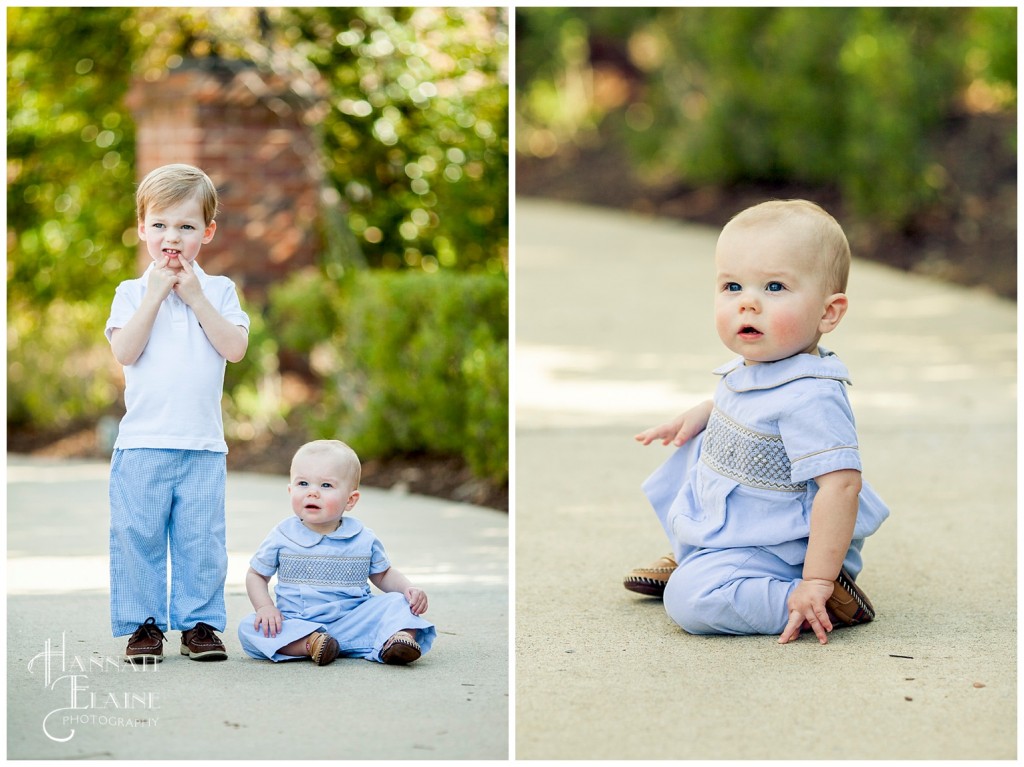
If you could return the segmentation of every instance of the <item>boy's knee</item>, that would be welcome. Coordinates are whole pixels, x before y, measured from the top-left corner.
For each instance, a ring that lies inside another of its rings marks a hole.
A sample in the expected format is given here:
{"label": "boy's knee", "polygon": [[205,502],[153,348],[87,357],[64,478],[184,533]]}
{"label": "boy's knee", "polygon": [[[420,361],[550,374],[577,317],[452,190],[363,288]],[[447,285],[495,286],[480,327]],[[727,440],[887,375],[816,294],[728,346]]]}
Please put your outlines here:
{"label": "boy's knee", "polygon": [[664,606],[669,617],[688,633],[695,634],[721,633],[713,628],[706,620],[706,613],[710,605],[708,600],[715,598],[707,592],[705,585],[690,577],[683,567],[679,567],[671,576],[666,586],[663,598]]}
{"label": "boy's knee", "polygon": [[668,582],[664,596],[664,604],[669,617],[688,633],[742,635],[777,633],[775,629],[776,617],[771,594],[762,593],[769,585],[770,578],[737,577],[736,567],[720,568],[708,567],[709,562],[698,561],[694,563],[685,563],[677,569]]}

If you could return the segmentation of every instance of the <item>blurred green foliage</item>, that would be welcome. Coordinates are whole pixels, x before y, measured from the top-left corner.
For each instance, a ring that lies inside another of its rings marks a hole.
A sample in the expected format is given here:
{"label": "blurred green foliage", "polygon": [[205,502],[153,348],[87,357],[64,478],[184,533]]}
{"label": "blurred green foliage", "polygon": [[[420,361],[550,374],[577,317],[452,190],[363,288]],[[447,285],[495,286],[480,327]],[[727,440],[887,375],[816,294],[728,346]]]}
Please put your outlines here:
{"label": "blurred green foliage", "polygon": [[508,38],[506,12],[497,8],[286,8],[140,9],[136,17],[138,35],[148,45],[137,66],[142,76],[175,66],[185,57],[215,56],[250,60],[269,72],[305,74],[308,82],[320,80],[328,94],[328,108],[319,127],[323,150],[322,163],[348,211],[347,221],[370,265],[397,268],[508,271]]}
{"label": "blurred green foliage", "polygon": [[92,302],[57,299],[50,303],[45,322],[39,322],[37,316],[19,301],[9,302],[7,326],[7,405],[8,428],[31,426],[44,429],[91,419],[106,411],[119,395],[117,383],[120,372],[101,333],[110,309]]}
{"label": "blurred green foliage", "polygon": [[[517,127],[518,151],[543,156],[552,154],[561,146],[591,142],[600,126],[632,145],[640,162],[661,178],[695,184],[728,184],[740,181],[777,181],[835,185],[855,212],[894,229],[902,226],[940,192],[946,176],[932,156],[930,141],[939,122],[959,110],[1016,108],[1016,8],[690,8],[645,9],[517,9]],[[626,98],[608,98],[610,76],[625,80]]]}
{"label": "blurred green foliage", "polygon": [[462,456],[476,473],[499,483],[508,481],[508,282],[504,275],[377,271],[356,272],[340,283],[325,281],[315,272],[299,273],[271,291],[269,315],[282,344],[309,358],[324,382],[322,398],[308,417],[314,432],[326,436],[341,433],[360,454],[373,457],[425,451]]}
{"label": "blurred green foliage", "polygon": [[130,81],[125,61],[132,58],[132,39],[123,31],[131,9],[7,8],[7,100],[8,122],[7,147],[8,313],[46,306],[58,299],[70,302],[89,301],[104,293],[108,302],[118,282],[132,275],[135,253],[134,187],[135,127],[122,102]]}
{"label": "blurred green foliage", "polygon": [[[8,116],[8,426],[58,427],[114,409],[118,397],[117,372],[102,332],[116,284],[135,275],[137,237],[134,217],[135,127],[123,99],[134,77],[154,81],[192,56],[247,60],[267,72],[301,76],[323,94],[325,108],[318,128],[323,150],[321,160],[335,193],[333,209],[344,211],[341,236],[358,241],[365,264],[439,279],[430,298],[463,294],[458,276],[508,285],[508,126],[507,11],[496,8],[25,8],[7,8]],[[277,307],[246,306],[252,320],[249,351],[243,363],[229,366],[225,386],[225,427],[229,437],[244,439],[282,427],[287,411],[280,392],[279,350],[303,345],[291,335],[305,334],[307,350],[335,334],[336,307],[327,295],[353,276],[325,255],[323,269],[312,279],[327,292],[320,306],[293,306],[287,319]],[[465,317],[442,332],[469,335],[445,343],[483,345],[474,317]],[[482,381],[494,382],[491,356],[482,362],[468,351],[458,362]],[[507,411],[507,376],[504,393],[490,391]]]}

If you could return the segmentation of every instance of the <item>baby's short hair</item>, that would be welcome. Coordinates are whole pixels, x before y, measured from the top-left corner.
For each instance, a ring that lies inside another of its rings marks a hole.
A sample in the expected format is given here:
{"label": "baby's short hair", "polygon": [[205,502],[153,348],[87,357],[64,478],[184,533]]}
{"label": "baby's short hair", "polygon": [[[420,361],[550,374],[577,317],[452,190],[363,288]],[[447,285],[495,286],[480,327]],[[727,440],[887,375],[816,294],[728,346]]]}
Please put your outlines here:
{"label": "baby's short hair", "polygon": [[216,189],[210,178],[201,169],[185,164],[170,164],[159,167],[148,173],[139,185],[136,194],[137,217],[140,222],[144,220],[148,210],[152,208],[159,210],[178,204],[194,197],[199,201],[207,225],[215,219],[218,206],[218,197]]}
{"label": "baby's short hair", "polygon": [[842,227],[830,214],[817,204],[804,200],[771,200],[748,208],[735,215],[726,226],[734,224],[742,226],[802,221],[809,225],[810,245],[821,255],[826,290],[831,293],[844,293],[847,287],[851,258],[850,246]]}
{"label": "baby's short hair", "polygon": [[300,457],[319,453],[328,453],[333,454],[346,474],[352,477],[354,487],[358,487],[361,477],[361,462],[353,449],[342,441],[324,439],[309,442],[301,446],[293,456],[290,472],[293,477],[295,464]]}

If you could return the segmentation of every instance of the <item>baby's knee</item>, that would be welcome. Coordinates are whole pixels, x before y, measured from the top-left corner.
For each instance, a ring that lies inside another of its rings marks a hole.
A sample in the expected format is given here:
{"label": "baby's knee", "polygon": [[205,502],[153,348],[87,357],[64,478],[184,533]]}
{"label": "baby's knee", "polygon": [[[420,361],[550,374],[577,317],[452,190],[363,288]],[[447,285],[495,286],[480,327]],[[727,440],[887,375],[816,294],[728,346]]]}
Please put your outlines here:
{"label": "baby's knee", "polygon": [[708,562],[698,562],[690,566],[684,563],[671,577],[664,593],[664,604],[669,617],[688,633],[743,635],[777,633],[779,617],[785,622],[784,594],[788,585],[768,577],[739,573],[735,567],[708,567]]}
{"label": "baby's knee", "polygon": [[707,614],[711,606],[709,601],[714,598],[707,588],[707,584],[697,581],[681,567],[677,569],[669,579],[664,592],[663,601],[666,612],[673,621],[687,632],[693,634],[708,634],[719,633],[709,623]]}

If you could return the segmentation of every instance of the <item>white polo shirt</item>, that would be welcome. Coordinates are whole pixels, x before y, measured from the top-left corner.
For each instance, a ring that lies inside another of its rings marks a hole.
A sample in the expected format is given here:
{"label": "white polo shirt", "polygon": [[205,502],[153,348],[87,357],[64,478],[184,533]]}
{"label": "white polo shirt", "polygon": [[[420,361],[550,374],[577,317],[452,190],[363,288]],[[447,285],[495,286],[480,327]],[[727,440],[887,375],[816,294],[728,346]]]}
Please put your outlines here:
{"label": "white polo shirt", "polygon": [[[221,403],[226,361],[211,344],[192,310],[172,291],[161,304],[147,345],[135,363],[124,367],[126,414],[120,423],[115,449],[144,448],[162,448],[227,452],[223,431]],[[207,298],[226,320],[249,331],[249,318],[241,308],[234,283],[228,277],[208,275],[194,262],[193,267]],[[150,272],[156,266],[151,264],[141,278],[121,282],[116,291],[104,332],[109,342],[113,330],[124,326],[140,307]]]}

